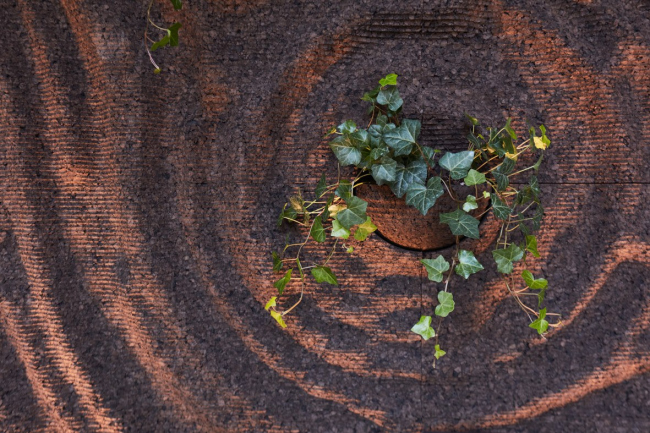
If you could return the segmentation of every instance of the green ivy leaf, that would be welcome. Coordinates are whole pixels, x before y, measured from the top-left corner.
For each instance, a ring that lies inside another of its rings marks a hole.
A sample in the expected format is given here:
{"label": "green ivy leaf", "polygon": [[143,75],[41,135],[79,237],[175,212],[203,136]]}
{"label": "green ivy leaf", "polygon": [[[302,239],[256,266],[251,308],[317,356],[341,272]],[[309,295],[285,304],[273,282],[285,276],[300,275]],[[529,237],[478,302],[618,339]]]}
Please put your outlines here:
{"label": "green ivy leaf", "polygon": [[275,307],[277,298],[276,296],[273,296],[266,304],[264,309],[268,311],[271,307]]}
{"label": "green ivy leaf", "polygon": [[462,207],[462,209],[466,212],[470,212],[470,211],[478,208],[478,205],[476,201],[476,197],[472,195],[468,195],[465,202]]}
{"label": "green ivy leaf", "polygon": [[497,265],[497,270],[501,273],[506,274],[510,274],[513,270],[513,263],[517,261],[522,259],[524,255],[524,251],[519,247],[515,244],[511,244],[511,245],[504,249],[500,249],[492,251],[493,257]]}
{"label": "green ivy leaf", "polygon": [[361,160],[361,151],[352,142],[348,136],[338,136],[328,144],[329,145],[342,166],[353,165],[357,165]]}
{"label": "green ivy leaf", "polygon": [[180,10],[182,7],[182,0],[170,0],[175,10]]}
{"label": "green ivy leaf", "polygon": [[383,147],[378,147],[371,150],[369,156],[371,160],[376,160],[380,159],[386,155],[389,154],[390,150],[387,146],[381,146]]}
{"label": "green ivy leaf", "polygon": [[493,194],[491,197],[492,206],[495,217],[502,220],[508,220],[511,210],[499,197],[497,194]]}
{"label": "green ivy leaf", "polygon": [[315,218],[310,231],[310,234],[316,242],[320,243],[324,242],[326,237],[324,229],[321,220],[321,215]]}
{"label": "green ivy leaf", "polygon": [[522,277],[529,288],[535,290],[541,290],[546,289],[548,285],[548,281],[542,278],[538,279],[535,279],[532,273],[525,269],[522,273]]}
{"label": "green ivy leaf", "polygon": [[334,237],[344,239],[348,239],[350,235],[350,230],[342,226],[339,221],[335,219],[335,220],[332,221],[332,228],[331,233],[332,237]]}
{"label": "green ivy leaf", "polygon": [[347,208],[337,213],[336,218],[341,224],[344,227],[348,229],[352,228],[352,226],[364,223],[367,218],[366,211],[368,203],[357,197],[353,196],[346,200],[347,204]]}
{"label": "green ivy leaf", "polygon": [[533,175],[532,175],[529,182],[530,189],[533,195],[534,200],[539,203],[539,197],[541,193],[541,192],[537,176]]}
{"label": "green ivy leaf", "polygon": [[372,102],[374,103],[379,92],[381,88],[381,86],[377,86],[377,87],[369,92],[364,93],[363,97],[361,99],[368,102]]}
{"label": "green ivy leaf", "polygon": [[326,191],[327,189],[327,182],[326,178],[325,173],[323,173],[317,185],[315,190],[315,194],[317,199],[321,197]]}
{"label": "green ivy leaf", "polygon": [[292,270],[293,269],[289,269],[285,274],[285,275],[273,284],[277,288],[279,295],[282,295],[284,291],[285,287],[289,282],[291,278]]}
{"label": "green ivy leaf", "polygon": [[406,204],[413,206],[419,210],[424,215],[426,215],[429,209],[434,206],[436,201],[444,192],[440,177],[435,177],[429,178],[429,180],[426,186],[415,182],[410,185],[406,193]]}
{"label": "green ivy leaf", "polygon": [[427,172],[427,164],[421,159],[416,159],[405,165],[398,163],[396,164],[395,173],[395,180],[389,184],[394,194],[400,199],[407,191],[411,184],[415,183],[424,184],[426,180]]}
{"label": "green ivy leaf", "polygon": [[335,189],[335,194],[341,198],[346,201],[353,196],[353,187],[351,182],[347,180],[341,180],[336,190]]}
{"label": "green ivy leaf", "polygon": [[544,210],[540,203],[537,206],[531,222],[531,226],[533,231],[535,231],[539,230],[544,214]]}
{"label": "green ivy leaf", "polygon": [[346,121],[338,126],[337,129],[341,134],[350,134],[354,133],[357,129],[357,127],[356,123],[352,120],[346,120]]}
{"label": "green ivy leaf", "polygon": [[543,334],[547,331],[549,324],[545,319],[546,313],[546,308],[542,308],[539,313],[539,317],[529,325],[529,327],[537,330],[539,335]]}
{"label": "green ivy leaf", "polygon": [[432,167],[435,165],[435,160],[434,162],[435,155],[441,152],[439,149],[434,149],[428,146],[420,146],[421,149],[424,157],[423,158],[423,162],[425,162],[425,165]]}
{"label": "green ivy leaf", "polygon": [[179,23],[174,23],[169,27],[168,31],[169,35],[169,45],[173,47],[174,46],[178,46],[179,42],[179,39],[178,30],[183,26]]}
{"label": "green ivy leaf", "polygon": [[349,255],[350,254],[354,252],[354,248],[351,246],[347,248],[346,251]]}
{"label": "green ivy leaf", "polygon": [[447,353],[445,352],[447,351],[442,350],[438,344],[436,344],[435,347],[435,351],[434,355],[437,360],[438,360]]}
{"label": "green ivy leaf", "polygon": [[420,261],[424,266],[428,273],[429,280],[436,282],[441,282],[443,279],[443,273],[449,270],[450,265],[441,254],[435,259],[421,259]]}
{"label": "green ivy leaf", "polygon": [[276,252],[272,252],[273,266],[273,271],[276,272],[280,272],[283,266],[283,263],[279,256]]}
{"label": "green ivy leaf", "polygon": [[153,52],[160,48],[162,48],[168,46],[170,41],[169,30],[165,36],[164,36],[159,40],[152,44],[151,48],[150,46],[150,51]]}
{"label": "green ivy leaf", "polygon": [[415,144],[420,132],[421,126],[420,122],[418,120],[404,119],[399,127],[389,130],[383,134],[383,141],[394,150],[394,156],[409,155],[412,151],[414,143]]}
{"label": "green ivy leaf", "polygon": [[455,304],[452,293],[442,291],[438,293],[438,297],[439,305],[436,306],[435,310],[435,314],[440,317],[447,317],[449,313],[450,313],[454,310]]}
{"label": "green ivy leaf", "polygon": [[478,261],[474,256],[473,252],[461,249],[458,254],[459,264],[455,268],[455,273],[467,279],[471,275],[478,272],[484,268]]}
{"label": "green ivy leaf", "polygon": [[379,162],[372,166],[372,175],[378,185],[382,185],[386,183],[391,182],[395,180],[397,162],[391,158],[387,157],[383,157]]}
{"label": "green ivy leaf", "polygon": [[452,232],[456,236],[465,236],[470,238],[479,239],[479,220],[478,220],[459,208],[455,211],[450,213],[440,213],[440,222],[444,224],[448,224]]}
{"label": "green ivy leaf", "polygon": [[411,331],[421,336],[425,341],[435,336],[435,330],[431,326],[432,317],[423,315],[420,319],[411,329]]}
{"label": "green ivy leaf", "polygon": [[271,315],[277,322],[282,328],[286,328],[287,326],[283,319],[282,314],[276,311],[272,310],[270,310],[270,313]]}
{"label": "green ivy leaf", "polygon": [[465,113],[466,118],[470,121],[473,126],[478,126],[479,124],[479,120],[474,117],[473,117],[467,113]]}
{"label": "green ivy leaf", "polygon": [[468,186],[480,185],[486,182],[486,178],[484,174],[477,171],[473,169],[470,169],[467,175],[464,179],[464,183]]}
{"label": "green ivy leaf", "polygon": [[325,282],[334,285],[338,285],[336,277],[333,273],[329,267],[323,266],[318,266],[311,269],[311,272],[317,283],[321,283]]}
{"label": "green ivy leaf", "polygon": [[526,250],[530,252],[533,256],[537,258],[541,257],[538,251],[537,246],[537,241],[535,236],[533,235],[527,235],[525,236],[526,244]]}
{"label": "green ivy leaf", "polygon": [[394,74],[388,74],[386,77],[379,80],[379,84],[383,87],[384,86],[393,85],[397,85],[397,74],[392,73]]}
{"label": "green ivy leaf", "polygon": [[390,85],[381,89],[378,94],[376,100],[378,104],[388,106],[388,109],[395,112],[401,108],[403,104],[403,101],[396,86]]}
{"label": "green ivy leaf", "polygon": [[289,219],[294,220],[297,218],[297,212],[291,207],[287,208],[287,204],[286,202],[278,218],[277,222],[277,226],[279,227],[283,224],[282,223],[285,218]]}
{"label": "green ivy leaf", "polygon": [[462,151],[464,152],[453,153],[449,152],[442,156],[439,162],[440,166],[450,172],[452,179],[462,179],[467,176],[474,159],[474,151]]}
{"label": "green ivy leaf", "polygon": [[508,176],[513,170],[515,166],[515,161],[511,159],[506,157],[503,161],[492,173],[497,183],[497,190],[501,191],[505,190],[509,184],[509,180]]}
{"label": "green ivy leaf", "polygon": [[362,224],[358,226],[355,232],[354,237],[357,241],[365,241],[370,234],[377,230],[377,227],[371,222],[371,218],[369,216],[366,221]]}
{"label": "green ivy leaf", "polygon": [[511,127],[511,123],[512,119],[510,118],[508,118],[506,124],[504,128],[508,133],[510,136],[512,140],[517,140],[517,135],[513,129]]}

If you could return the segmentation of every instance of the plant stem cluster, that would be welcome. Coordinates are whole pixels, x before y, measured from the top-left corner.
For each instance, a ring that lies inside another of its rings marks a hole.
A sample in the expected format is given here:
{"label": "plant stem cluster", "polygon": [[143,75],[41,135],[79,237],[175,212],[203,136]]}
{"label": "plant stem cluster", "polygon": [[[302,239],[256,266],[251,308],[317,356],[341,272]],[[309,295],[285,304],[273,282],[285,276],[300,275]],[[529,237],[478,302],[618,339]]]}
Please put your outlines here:
{"label": "plant stem cluster", "polygon": [[[426,340],[435,337],[435,359],[447,353],[438,344],[441,320],[454,311],[455,303],[450,287],[454,275],[462,281],[485,268],[471,251],[461,248],[461,238],[480,239],[479,217],[491,211],[499,224],[499,235],[492,252],[492,257],[509,293],[530,319],[530,326],[543,336],[551,325],[546,318],[552,314],[542,308],[548,283],[544,278],[535,278],[527,268],[520,274],[523,286],[513,279],[514,263],[522,261],[525,268],[530,256],[539,258],[535,234],[545,213],[540,198],[541,192],[537,176],[544,154],[550,143],[544,126],[529,128],[527,140],[520,140],[508,120],[502,128],[482,128],[477,118],[467,115],[471,126],[467,150],[454,153],[421,145],[418,140],[421,127],[420,120],[401,118],[403,103],[397,87],[397,75],[390,74],[379,81],[379,85],[361,98],[371,104],[368,111],[371,118],[367,128],[358,128],[355,122],[349,120],[329,131],[334,137],[329,144],[341,167],[355,166],[357,174],[352,180],[341,180],[340,176],[334,184],[328,186],[324,174],[317,186],[312,201],[305,200],[300,193],[292,197],[283,208],[278,220],[279,225],[286,221],[302,226],[307,232],[304,242],[286,245],[281,254],[273,253],[273,270],[284,275],[274,283],[280,297],[290,281],[300,280],[300,298],[288,308],[281,310],[274,295],[265,307],[282,327],[286,327],[283,317],[295,308],[302,300],[305,288],[305,272],[308,268],[317,283],[338,284],[336,277],[327,265],[337,249],[353,253],[353,247],[342,243],[354,233],[356,241],[364,241],[376,228],[366,213],[367,202],[354,195],[354,188],[370,177],[379,185],[388,185],[396,196],[426,215],[440,197],[446,194],[457,204],[456,211],[439,214],[440,222],[447,225],[456,239],[456,247],[449,260],[439,254],[435,259],[421,259],[430,280],[445,285],[437,294],[438,303],[432,315],[422,315],[411,330]],[[324,244],[327,232],[334,239],[323,262],[303,266],[300,260],[304,246],[311,240]],[[474,187],[474,193],[461,198],[458,186]],[[470,213],[481,205],[487,210],[476,216]],[[533,163],[522,168],[516,166],[524,160]],[[438,318],[435,330],[431,325],[434,314]],[[297,251],[285,259],[288,250]],[[537,302],[529,303],[529,297],[534,297]]]}

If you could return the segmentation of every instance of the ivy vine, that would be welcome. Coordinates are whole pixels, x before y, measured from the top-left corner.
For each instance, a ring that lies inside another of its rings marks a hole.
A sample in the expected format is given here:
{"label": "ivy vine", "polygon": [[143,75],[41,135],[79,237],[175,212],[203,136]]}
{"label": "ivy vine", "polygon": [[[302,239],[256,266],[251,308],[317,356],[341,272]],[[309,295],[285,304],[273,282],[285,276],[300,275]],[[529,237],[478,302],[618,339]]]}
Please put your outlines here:
{"label": "ivy vine", "polygon": [[[177,22],[172,23],[168,28],[162,27],[153,22],[150,15],[154,0],[151,0],[147,9],[147,21],[144,34],[144,44],[151,63],[154,67],[154,74],[160,74],[161,69],[155,61],[152,54],[157,49],[169,46],[174,47],[179,45],[179,37],[178,33],[182,25]],[[149,37],[148,33],[150,26],[158,30],[163,33],[159,40],[155,40]],[[170,0],[174,10],[182,10],[182,0]]]}
{"label": "ivy vine", "polygon": [[[466,115],[470,125],[467,150],[453,153],[419,144],[420,120],[402,118],[403,101],[398,90],[396,74],[390,74],[380,80],[377,87],[363,95],[362,99],[370,104],[368,111],[370,120],[366,128],[358,127],[354,121],[348,120],[328,132],[327,137],[334,136],[328,144],[339,162],[339,177],[331,184],[323,173],[310,199],[305,198],[300,191],[285,204],[278,218],[278,226],[286,222],[303,227],[304,241],[296,243],[287,243],[282,251],[272,253],[273,271],[282,275],[274,284],[278,292],[264,307],[283,328],[287,326],[284,319],[303,300],[308,270],[315,282],[338,285],[336,275],[328,265],[336,251],[352,254],[357,243],[365,241],[377,228],[366,213],[368,203],[355,194],[355,188],[369,181],[388,186],[396,196],[425,215],[445,193],[457,204],[456,210],[438,215],[440,222],[448,226],[456,241],[456,247],[449,257],[438,255],[435,259],[420,259],[430,280],[443,285],[437,294],[438,303],[431,315],[422,315],[411,330],[426,340],[435,339],[435,358],[439,359],[447,353],[440,348],[439,340],[441,320],[454,312],[455,302],[451,287],[485,269],[472,251],[460,248],[461,237],[480,239],[479,217],[491,211],[499,225],[499,235],[491,254],[506,289],[529,318],[529,326],[543,336],[550,326],[560,326],[559,319],[551,324],[547,319],[558,314],[549,313],[543,305],[548,284],[546,279],[536,277],[527,269],[521,273],[522,288],[518,288],[513,274],[515,262],[523,262],[525,268],[531,258],[540,258],[536,235],[545,212],[540,199],[541,192],[537,175],[545,152],[551,143],[544,126],[530,127],[526,140],[520,139],[512,127],[510,118],[502,128],[483,127],[476,118]],[[303,265],[301,253],[310,240],[327,247],[321,261]],[[278,301],[293,282],[300,283],[298,300],[282,309]],[[347,179],[341,178],[340,167],[355,166],[355,175]],[[457,193],[458,185],[474,187],[474,193],[462,197]],[[476,217],[469,213],[481,204],[486,210]],[[526,161],[533,163],[520,169],[517,164]],[[451,284],[455,274],[458,282]]]}

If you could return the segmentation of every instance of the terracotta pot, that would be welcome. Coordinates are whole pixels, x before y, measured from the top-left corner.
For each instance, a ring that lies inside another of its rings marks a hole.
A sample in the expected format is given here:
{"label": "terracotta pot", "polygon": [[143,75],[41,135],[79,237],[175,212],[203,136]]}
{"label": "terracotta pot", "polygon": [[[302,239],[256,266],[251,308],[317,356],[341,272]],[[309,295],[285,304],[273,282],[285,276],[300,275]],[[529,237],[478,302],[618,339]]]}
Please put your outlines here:
{"label": "terracotta pot", "polygon": [[[367,213],[378,228],[379,234],[391,243],[406,248],[425,251],[438,249],[450,246],[455,243],[455,238],[452,234],[448,225],[439,223],[439,213],[453,212],[457,207],[456,203],[446,193],[437,200],[435,205],[423,216],[416,208],[406,205],[404,197],[398,199],[388,187],[369,183],[355,188],[355,194],[368,202]],[[455,186],[454,190],[457,196],[464,197],[468,194],[475,195],[475,187]],[[472,216],[477,217],[487,208],[488,200],[478,200],[479,208],[469,212]],[[479,197],[482,193],[484,188],[479,190]]]}

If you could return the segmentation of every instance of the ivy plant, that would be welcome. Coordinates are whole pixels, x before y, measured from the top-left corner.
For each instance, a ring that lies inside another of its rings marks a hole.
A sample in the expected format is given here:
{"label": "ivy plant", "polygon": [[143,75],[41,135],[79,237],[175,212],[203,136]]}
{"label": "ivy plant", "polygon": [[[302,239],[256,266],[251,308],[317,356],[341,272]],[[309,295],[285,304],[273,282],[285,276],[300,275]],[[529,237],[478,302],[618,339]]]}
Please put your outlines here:
{"label": "ivy plant", "polygon": [[[335,252],[353,253],[356,243],[365,241],[377,228],[366,213],[368,203],[355,194],[355,188],[367,181],[389,186],[396,196],[426,215],[441,196],[447,194],[456,205],[455,211],[438,214],[439,221],[447,226],[456,239],[455,250],[448,254],[421,260],[430,280],[441,285],[437,293],[438,302],[431,314],[421,316],[411,330],[426,340],[435,339],[435,359],[439,359],[447,353],[439,345],[441,320],[454,312],[455,304],[452,287],[463,283],[489,265],[479,262],[473,251],[461,248],[461,238],[481,239],[480,217],[490,212],[498,223],[499,234],[492,251],[493,264],[503,280],[504,287],[529,318],[530,327],[542,336],[551,327],[559,326],[559,319],[552,324],[546,318],[559,315],[547,312],[543,304],[548,283],[546,279],[535,277],[530,270],[524,269],[519,278],[512,275],[518,262],[526,269],[531,257],[540,258],[535,233],[539,228],[544,214],[537,175],[545,152],[550,144],[545,127],[530,127],[526,139],[520,139],[512,127],[509,118],[501,128],[482,127],[478,119],[468,115],[469,129],[467,150],[449,153],[419,143],[421,124],[419,120],[402,118],[403,101],[398,90],[396,74],[390,74],[380,80],[377,87],[363,95],[362,100],[368,102],[370,121],[364,129],[350,119],[330,130],[326,136],[331,138],[329,146],[339,163],[339,177],[330,183],[323,173],[310,198],[305,198],[300,191],[285,204],[278,218],[278,225],[288,222],[304,228],[304,240],[297,243],[287,243],[280,253],[272,252],[273,270],[279,275],[275,285],[279,293],[265,307],[282,327],[286,327],[284,317],[297,307],[303,299],[308,269],[316,283],[339,285],[335,273],[328,265]],[[303,265],[301,253],[310,240],[327,248],[320,261]],[[300,283],[300,294],[296,302],[282,310],[277,301],[293,281]],[[354,166],[354,175],[346,179],[340,177],[340,167]],[[457,185],[473,186],[473,194],[459,195]],[[486,210],[474,217],[470,212],[480,205]]]}
{"label": "ivy plant", "polygon": [[[174,47],[179,45],[179,29],[183,26],[177,22],[172,23],[168,28],[162,27],[153,22],[150,15],[154,0],[151,0],[147,10],[147,21],[144,34],[144,44],[151,63],[154,67],[154,74],[160,73],[161,69],[154,60],[152,53],[158,49],[169,46]],[[157,40],[153,39],[148,36],[148,33],[150,26],[162,32],[161,37]],[[182,10],[182,0],[170,0],[174,10]]]}

